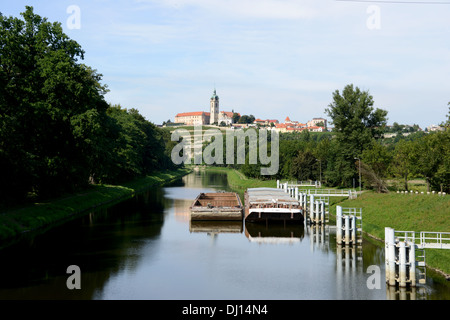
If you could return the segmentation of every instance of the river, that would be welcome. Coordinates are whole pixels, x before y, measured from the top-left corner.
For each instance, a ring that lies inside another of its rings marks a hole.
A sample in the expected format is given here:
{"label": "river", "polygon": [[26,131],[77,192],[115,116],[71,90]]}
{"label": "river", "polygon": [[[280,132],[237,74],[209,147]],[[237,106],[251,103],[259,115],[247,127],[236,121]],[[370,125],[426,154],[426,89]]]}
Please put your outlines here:
{"label": "river", "polygon": [[[68,299],[107,300],[111,299],[156,300],[283,300],[324,299],[329,300],[450,299],[449,288],[427,275],[427,284],[412,289],[385,288],[384,248],[365,240],[362,246],[356,249],[336,247],[333,227],[314,227],[299,225],[224,223],[190,223],[189,205],[200,192],[229,189],[224,173],[195,172],[166,187],[155,188],[106,209],[101,209],[52,229],[42,234],[28,237],[19,243],[0,252],[0,299]],[[68,290],[67,281],[72,274],[66,270],[71,265],[79,266],[81,289]]]}

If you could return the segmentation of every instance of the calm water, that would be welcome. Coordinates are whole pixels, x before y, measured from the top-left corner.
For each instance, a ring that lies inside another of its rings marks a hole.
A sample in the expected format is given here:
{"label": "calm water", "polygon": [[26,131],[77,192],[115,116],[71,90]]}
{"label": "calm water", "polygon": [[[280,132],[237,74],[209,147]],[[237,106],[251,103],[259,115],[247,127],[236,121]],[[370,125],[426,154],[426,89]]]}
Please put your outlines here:
{"label": "calm water", "polygon": [[[228,189],[225,175],[214,173],[192,173],[171,186],[155,189],[111,207],[73,221],[0,252],[0,299],[194,299],[220,300],[259,299],[280,300],[307,299],[450,299],[449,287],[441,285],[428,276],[426,285],[413,290],[403,290],[387,289],[384,280],[384,249],[367,242],[358,250],[336,248],[334,228],[313,228],[295,225],[261,225],[237,223],[190,223],[188,206],[200,192]],[[70,265],[78,265],[81,270],[81,290],[69,290],[65,283],[70,275],[65,272]],[[381,274],[367,273],[369,266],[374,266]],[[380,288],[370,289],[367,282],[375,284],[379,279]]]}

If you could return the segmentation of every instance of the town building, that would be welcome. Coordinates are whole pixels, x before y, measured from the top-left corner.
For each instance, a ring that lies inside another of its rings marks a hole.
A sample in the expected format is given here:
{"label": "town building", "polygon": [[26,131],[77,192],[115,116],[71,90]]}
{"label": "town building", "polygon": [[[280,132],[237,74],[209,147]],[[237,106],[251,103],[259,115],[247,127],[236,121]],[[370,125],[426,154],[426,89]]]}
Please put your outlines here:
{"label": "town building", "polygon": [[272,122],[274,125],[279,123],[279,121],[278,120],[274,120],[268,119],[264,120],[257,118],[259,119],[255,119],[253,123],[256,124],[258,124],[264,126],[271,126]]}
{"label": "town building", "polygon": [[188,125],[198,125],[209,124],[210,122],[210,113],[206,112],[198,111],[200,112],[192,112],[180,113],[175,116],[175,123],[183,124]]}
{"label": "town building", "polygon": [[307,127],[323,127],[325,132],[327,128],[327,120],[323,118],[313,118],[313,119],[307,122]]}
{"label": "town building", "polygon": [[306,124],[291,120],[288,116],[286,118],[284,123],[275,123],[275,129],[281,133],[292,132],[300,132],[304,130],[307,130],[311,132],[322,132],[327,131],[326,127],[326,123],[327,123],[326,119],[320,118],[315,118],[312,120],[307,122]]}
{"label": "town building", "polygon": [[175,116],[175,123],[189,125],[210,125],[215,124],[219,125],[223,123],[226,125],[231,125],[233,122],[233,112],[221,111],[219,109],[219,97],[215,89],[211,97],[210,102],[210,112],[199,111],[193,112],[188,112],[180,113]]}

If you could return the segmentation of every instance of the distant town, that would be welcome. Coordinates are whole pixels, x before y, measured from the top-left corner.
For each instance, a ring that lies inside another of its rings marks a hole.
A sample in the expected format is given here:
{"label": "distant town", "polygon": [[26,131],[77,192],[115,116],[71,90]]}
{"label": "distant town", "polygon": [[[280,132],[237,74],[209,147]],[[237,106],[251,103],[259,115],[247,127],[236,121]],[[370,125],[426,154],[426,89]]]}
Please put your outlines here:
{"label": "distant town", "polygon": [[[180,113],[176,114],[173,123],[170,119],[162,124],[163,127],[172,126],[187,126],[206,125],[223,127],[227,127],[231,129],[237,129],[254,127],[258,128],[262,127],[271,130],[275,130],[282,133],[300,132],[306,130],[310,132],[323,132],[332,131],[333,128],[330,128],[327,123],[327,119],[320,117],[314,118],[308,121],[304,122],[293,120],[288,116],[282,122],[276,119],[264,119],[256,118],[252,115],[242,115],[234,110],[228,111],[220,111],[219,106],[219,97],[215,88],[210,100],[210,108],[209,112],[203,111],[193,111]],[[434,131],[441,131],[446,130],[442,126],[433,124],[427,127],[423,130],[417,125],[401,125],[395,122],[394,124],[386,127],[385,138],[390,138],[400,133],[407,136],[411,133],[421,131],[429,132]]]}

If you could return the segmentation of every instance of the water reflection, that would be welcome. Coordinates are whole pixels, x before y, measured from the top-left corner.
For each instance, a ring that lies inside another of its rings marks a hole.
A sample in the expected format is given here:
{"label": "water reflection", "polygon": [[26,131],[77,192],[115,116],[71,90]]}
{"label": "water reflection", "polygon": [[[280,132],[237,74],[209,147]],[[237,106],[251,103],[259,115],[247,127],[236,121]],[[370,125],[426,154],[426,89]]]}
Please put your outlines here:
{"label": "water reflection", "polygon": [[243,233],[243,222],[239,221],[190,221],[189,226],[189,231],[195,233],[206,233],[210,234],[229,233]]}
{"label": "water reflection", "polygon": [[[164,214],[166,203],[163,190],[158,189],[153,192],[138,195],[109,208],[103,208],[82,217],[66,223],[43,234],[35,234],[23,239],[19,243],[0,251],[0,299],[92,299],[97,291],[102,289],[112,275],[128,270],[132,270],[137,266],[139,258],[138,253],[146,240],[159,238],[164,222]],[[74,264],[78,265],[81,270],[82,290],[68,290],[66,286],[67,274],[67,267]]]}
{"label": "water reflection", "polygon": [[245,223],[245,235],[249,241],[262,244],[292,244],[301,242],[304,237],[304,228],[303,224],[295,224],[271,223],[267,224],[253,223]]}

